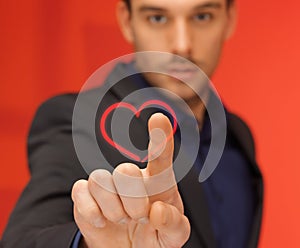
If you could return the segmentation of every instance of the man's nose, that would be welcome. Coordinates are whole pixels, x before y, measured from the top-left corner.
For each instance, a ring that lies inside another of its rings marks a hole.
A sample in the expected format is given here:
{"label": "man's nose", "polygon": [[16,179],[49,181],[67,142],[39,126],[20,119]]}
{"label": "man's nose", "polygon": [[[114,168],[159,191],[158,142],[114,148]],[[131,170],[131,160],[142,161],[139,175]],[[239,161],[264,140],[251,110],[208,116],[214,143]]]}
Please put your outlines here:
{"label": "man's nose", "polygon": [[186,22],[187,21],[182,20],[178,20],[174,25],[174,29],[172,31],[172,45],[173,53],[186,58],[190,56],[192,47],[191,48],[192,35]]}

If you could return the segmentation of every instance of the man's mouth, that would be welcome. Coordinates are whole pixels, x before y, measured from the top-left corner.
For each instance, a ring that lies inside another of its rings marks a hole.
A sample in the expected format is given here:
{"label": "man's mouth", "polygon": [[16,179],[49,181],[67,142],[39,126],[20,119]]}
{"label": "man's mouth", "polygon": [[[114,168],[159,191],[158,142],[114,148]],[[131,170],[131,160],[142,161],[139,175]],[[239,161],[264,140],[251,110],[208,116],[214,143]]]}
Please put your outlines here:
{"label": "man's mouth", "polygon": [[186,82],[184,81],[189,81],[195,78],[197,71],[198,70],[194,67],[189,65],[179,64],[177,65],[173,65],[168,67],[167,72],[167,74],[180,80]]}

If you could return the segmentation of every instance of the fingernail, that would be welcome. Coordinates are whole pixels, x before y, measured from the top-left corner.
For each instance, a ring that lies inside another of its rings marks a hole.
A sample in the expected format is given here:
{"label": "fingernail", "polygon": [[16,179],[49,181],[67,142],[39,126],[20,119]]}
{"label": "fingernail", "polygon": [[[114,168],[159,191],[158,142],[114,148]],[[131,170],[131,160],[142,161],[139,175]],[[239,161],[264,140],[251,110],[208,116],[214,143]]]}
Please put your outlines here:
{"label": "fingernail", "polygon": [[149,218],[147,217],[142,217],[144,218],[140,218],[138,221],[138,223],[143,224],[147,224],[149,222]]}
{"label": "fingernail", "polygon": [[104,219],[99,217],[99,218],[94,219],[92,222],[93,225],[97,228],[101,228],[105,227],[106,223]]}
{"label": "fingernail", "polygon": [[124,225],[129,223],[130,219],[127,217],[124,218],[119,221],[119,224]]}

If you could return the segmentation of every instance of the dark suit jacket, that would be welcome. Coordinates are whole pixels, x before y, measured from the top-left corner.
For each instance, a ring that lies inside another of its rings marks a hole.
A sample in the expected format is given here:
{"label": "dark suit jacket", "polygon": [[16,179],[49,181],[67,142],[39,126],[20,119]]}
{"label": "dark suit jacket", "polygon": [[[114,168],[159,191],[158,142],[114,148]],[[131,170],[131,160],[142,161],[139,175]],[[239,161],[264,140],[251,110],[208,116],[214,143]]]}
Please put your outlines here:
{"label": "dark suit jacket", "polygon": [[[40,107],[36,114],[29,134],[28,147],[29,166],[31,178],[20,198],[10,218],[3,236],[2,246],[6,248],[31,248],[35,247],[44,248],[51,247],[60,248],[69,248],[78,229],[74,221],[72,205],[70,194],[72,186],[77,179],[88,178],[87,174],[81,166],[75,152],[72,137],[72,115],[77,94],[68,94],[55,97],[49,100]],[[185,207],[185,213],[189,219],[192,227],[190,239],[184,247],[215,247],[215,242],[211,228],[206,204],[201,186],[198,181],[198,174],[192,169],[179,184],[179,189],[181,193]],[[260,229],[262,210],[263,189],[262,178],[255,161],[254,143],[250,131],[243,121],[234,115],[229,114],[228,123],[228,128],[234,135],[242,151],[250,162],[253,179],[253,186],[256,192],[258,203],[248,247],[253,248],[257,246]],[[133,90],[127,83],[108,92],[108,96],[102,104],[102,110],[111,103],[118,102],[128,93]],[[117,153],[103,141],[100,136],[99,141],[111,163],[116,165],[126,159]],[[89,104],[89,94],[95,94],[96,90],[87,93],[87,107]],[[144,133],[141,127],[136,127],[136,132]]]}

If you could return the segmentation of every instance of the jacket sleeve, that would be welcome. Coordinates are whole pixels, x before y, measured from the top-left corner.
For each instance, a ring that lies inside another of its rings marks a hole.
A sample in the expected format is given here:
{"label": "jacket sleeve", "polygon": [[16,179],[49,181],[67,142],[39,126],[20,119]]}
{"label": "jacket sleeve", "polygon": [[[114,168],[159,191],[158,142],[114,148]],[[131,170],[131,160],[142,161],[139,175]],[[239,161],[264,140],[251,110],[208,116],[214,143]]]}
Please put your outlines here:
{"label": "jacket sleeve", "polygon": [[72,140],[72,119],[73,107],[77,96],[72,94],[55,97],[41,105],[37,112],[31,127],[28,139],[28,159],[31,177],[29,182],[20,197],[11,215],[7,226],[2,238],[2,246],[5,248],[46,248],[48,247],[67,248],[71,247],[72,242],[78,229],[73,218],[73,207],[71,197],[71,191],[73,183],[81,178],[87,178],[87,175],[81,166],[76,156]]}

